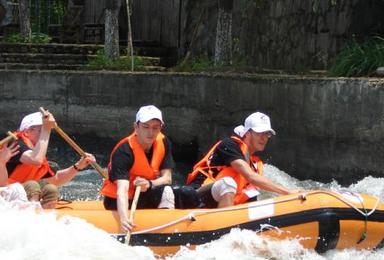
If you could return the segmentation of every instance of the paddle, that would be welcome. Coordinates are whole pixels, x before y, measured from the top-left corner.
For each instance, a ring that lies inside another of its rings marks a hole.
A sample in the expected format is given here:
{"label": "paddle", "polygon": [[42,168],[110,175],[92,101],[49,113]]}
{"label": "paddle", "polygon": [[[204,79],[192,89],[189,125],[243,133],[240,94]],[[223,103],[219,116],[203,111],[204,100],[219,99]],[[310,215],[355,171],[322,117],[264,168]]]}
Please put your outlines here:
{"label": "paddle", "polygon": [[[135,190],[135,192],[131,207],[130,212],[130,214],[129,219],[131,223],[132,223],[134,219],[134,215],[136,210],[137,205],[141,190],[141,187],[139,186],[137,186]],[[128,231],[126,236],[125,239],[125,244],[128,245],[129,245],[131,233],[132,232]]]}
{"label": "paddle", "polygon": [[[54,128],[59,135],[77,152],[80,156],[85,157],[85,151],[80,148],[61,128],[56,124]],[[95,162],[90,162],[91,166],[104,178],[107,178],[107,174],[100,165],[99,165]],[[47,112],[43,109],[45,108],[40,107],[40,111],[43,115]]]}
{"label": "paddle", "polygon": [[3,145],[8,143],[13,140],[17,140],[18,139],[16,135],[9,131],[7,133],[8,136],[1,140],[0,141],[0,148]]}

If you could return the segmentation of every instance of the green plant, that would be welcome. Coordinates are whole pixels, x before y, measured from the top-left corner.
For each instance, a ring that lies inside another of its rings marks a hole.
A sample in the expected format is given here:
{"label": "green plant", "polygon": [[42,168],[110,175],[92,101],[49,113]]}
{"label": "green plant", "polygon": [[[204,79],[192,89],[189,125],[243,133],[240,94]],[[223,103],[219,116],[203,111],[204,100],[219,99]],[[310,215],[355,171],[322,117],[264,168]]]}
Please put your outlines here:
{"label": "green plant", "polygon": [[10,43],[49,43],[52,39],[51,37],[45,34],[41,33],[33,32],[30,39],[26,38],[25,38],[19,33],[12,34],[8,36],[3,39],[3,42]]}
{"label": "green plant", "polygon": [[30,0],[30,10],[31,18],[30,16],[31,26],[32,30],[38,32],[49,33],[49,24],[62,24],[65,15],[67,11],[68,0],[51,0],[47,1],[35,0]]}
{"label": "green plant", "polygon": [[[99,69],[120,70],[130,70],[131,68],[131,58],[129,57],[123,56],[116,60],[109,59],[106,55],[105,56],[104,50],[101,50],[97,51],[96,56],[90,59],[88,66],[90,69],[101,70]],[[145,65],[146,65],[144,60],[140,57],[135,56],[134,61],[135,69],[141,69],[139,68]]]}
{"label": "green plant", "polygon": [[369,75],[373,73],[377,68],[377,67],[384,66],[384,38],[376,37],[361,44],[360,44],[354,39],[342,50],[336,58],[334,63],[329,70],[329,74],[332,76],[360,76]]}
{"label": "green plant", "polygon": [[246,66],[246,62],[245,58],[239,55],[234,56],[232,65],[215,64],[213,59],[206,55],[201,55],[193,57],[190,61],[182,62],[172,69],[173,71],[184,72],[189,72],[218,71],[222,72],[227,71],[233,71],[240,70]]}
{"label": "green plant", "polygon": [[179,64],[175,67],[172,69],[176,71],[191,72],[197,72],[209,70],[210,68],[214,67],[214,61],[207,56],[206,55],[202,55],[193,58],[189,61],[185,63],[181,64]]}
{"label": "green plant", "polygon": [[244,53],[244,49],[242,47],[240,43],[240,39],[238,38],[233,38],[233,52],[232,65],[236,67],[241,66],[246,66],[247,63],[246,56]]}

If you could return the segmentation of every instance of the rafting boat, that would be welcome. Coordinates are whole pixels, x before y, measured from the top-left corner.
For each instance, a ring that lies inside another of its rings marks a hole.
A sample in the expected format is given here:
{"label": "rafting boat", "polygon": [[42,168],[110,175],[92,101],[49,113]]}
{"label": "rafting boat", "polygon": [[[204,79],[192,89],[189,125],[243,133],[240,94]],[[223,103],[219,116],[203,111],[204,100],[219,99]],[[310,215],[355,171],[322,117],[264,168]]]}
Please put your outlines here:
{"label": "rafting boat", "polygon": [[[165,255],[177,252],[182,245],[192,247],[216,240],[234,228],[247,229],[265,235],[279,239],[294,238],[301,238],[300,243],[306,248],[313,248],[319,253],[332,249],[354,248],[359,249],[376,249],[384,246],[384,204],[377,198],[366,194],[317,190],[293,195],[286,195],[230,207],[218,209],[148,209],[136,211],[135,220],[136,226],[131,236],[130,245],[150,247],[156,254]],[[116,212],[105,210],[101,201],[79,201],[59,204],[56,210],[58,217],[69,216],[79,217],[118,238],[124,238],[124,234],[120,233],[119,225]]]}

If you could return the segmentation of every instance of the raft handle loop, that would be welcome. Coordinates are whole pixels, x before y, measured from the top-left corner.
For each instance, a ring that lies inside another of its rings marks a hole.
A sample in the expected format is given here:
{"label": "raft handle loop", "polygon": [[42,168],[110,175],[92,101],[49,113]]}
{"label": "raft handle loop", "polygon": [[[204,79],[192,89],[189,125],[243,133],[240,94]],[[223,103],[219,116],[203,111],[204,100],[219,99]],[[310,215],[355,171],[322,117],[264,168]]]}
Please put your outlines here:
{"label": "raft handle loop", "polygon": [[300,199],[302,201],[306,201],[307,197],[306,199],[307,194],[305,193],[301,194],[298,195],[298,199]]}
{"label": "raft handle loop", "polygon": [[196,221],[196,220],[195,216],[193,212],[192,212],[188,215],[188,219],[191,221]]}

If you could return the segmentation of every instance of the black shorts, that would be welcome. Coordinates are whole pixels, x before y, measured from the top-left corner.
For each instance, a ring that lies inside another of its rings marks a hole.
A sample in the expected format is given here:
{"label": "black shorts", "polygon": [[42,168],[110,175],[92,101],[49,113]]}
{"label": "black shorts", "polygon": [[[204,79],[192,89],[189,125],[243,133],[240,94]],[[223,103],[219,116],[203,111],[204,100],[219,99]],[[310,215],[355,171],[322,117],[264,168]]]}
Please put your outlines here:
{"label": "black shorts", "polygon": [[[148,209],[157,208],[160,203],[162,195],[164,188],[167,185],[160,185],[162,186],[157,186],[150,189],[145,192],[141,192],[140,195],[137,206],[137,209]],[[117,210],[117,200],[114,198],[108,197],[104,197],[104,205],[105,209],[110,210]],[[131,207],[132,203],[132,200],[129,200],[129,204]]]}
{"label": "black shorts", "polygon": [[217,208],[218,204],[219,203],[215,201],[212,195],[211,189],[212,190],[213,183],[210,184],[206,185],[205,185],[201,187],[197,190],[201,203],[200,207],[207,208]]}

